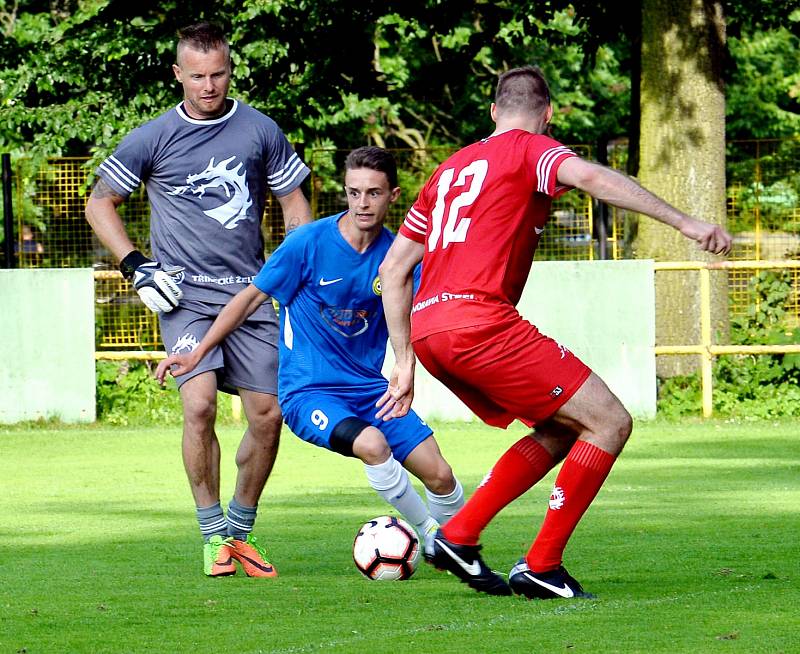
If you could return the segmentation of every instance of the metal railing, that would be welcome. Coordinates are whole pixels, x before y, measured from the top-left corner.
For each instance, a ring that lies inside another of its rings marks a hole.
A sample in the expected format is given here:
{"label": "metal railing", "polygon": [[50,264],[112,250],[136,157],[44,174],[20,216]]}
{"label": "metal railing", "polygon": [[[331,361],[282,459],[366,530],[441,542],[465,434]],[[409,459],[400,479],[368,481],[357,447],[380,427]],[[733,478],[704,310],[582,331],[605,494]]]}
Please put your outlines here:
{"label": "metal railing", "polygon": [[[681,345],[654,345],[654,356],[683,355],[699,355],[700,361],[702,400],[702,415],[710,418],[713,414],[713,365],[714,357],[724,355],[747,354],[775,354],[800,353],[800,344],[766,345],[718,345],[714,343],[711,324],[711,287],[710,272],[718,270],[755,270],[800,269],[800,261],[731,261],[708,263],[707,262],[654,262],[654,271],[659,272],[696,270],[699,274],[700,296],[700,343]],[[95,351],[95,360],[160,360],[167,356],[163,351],[124,350],[120,351]],[[122,276],[117,271],[99,271],[94,273],[96,280],[118,279]],[[238,419],[241,409],[239,402],[233,402],[234,417]]]}
{"label": "metal railing", "polygon": [[715,270],[731,270],[796,269],[800,268],[800,261],[726,261],[713,263],[697,262],[654,262],[655,271],[682,271],[699,270],[700,298],[700,344],[686,345],[654,346],[655,356],[666,355],[695,354],[700,356],[702,403],[702,415],[710,418],[713,414],[713,360],[715,356],[737,354],[773,354],[800,353],[800,344],[766,345],[718,345],[713,342],[711,323],[711,290],[710,271]]}

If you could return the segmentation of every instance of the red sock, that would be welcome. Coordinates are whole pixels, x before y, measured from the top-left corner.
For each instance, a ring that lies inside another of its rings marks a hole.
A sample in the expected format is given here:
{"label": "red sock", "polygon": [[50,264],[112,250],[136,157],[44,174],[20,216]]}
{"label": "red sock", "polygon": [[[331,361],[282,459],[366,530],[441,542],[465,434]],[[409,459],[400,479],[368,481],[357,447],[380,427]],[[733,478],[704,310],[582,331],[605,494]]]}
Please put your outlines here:
{"label": "red sock", "polygon": [[497,513],[515,499],[528,490],[546,474],[554,465],[554,460],[547,450],[531,437],[527,436],[521,439],[504,453],[467,502],[446,524],[442,529],[445,538],[459,544],[470,545],[477,544],[481,532]]}
{"label": "red sock", "polygon": [[544,572],[558,567],[562,562],[563,552],[569,539],[577,524],[595,497],[614,464],[616,457],[585,441],[577,440],[570,450],[556,479],[548,510],[539,533],[526,558],[529,568],[535,572]]}

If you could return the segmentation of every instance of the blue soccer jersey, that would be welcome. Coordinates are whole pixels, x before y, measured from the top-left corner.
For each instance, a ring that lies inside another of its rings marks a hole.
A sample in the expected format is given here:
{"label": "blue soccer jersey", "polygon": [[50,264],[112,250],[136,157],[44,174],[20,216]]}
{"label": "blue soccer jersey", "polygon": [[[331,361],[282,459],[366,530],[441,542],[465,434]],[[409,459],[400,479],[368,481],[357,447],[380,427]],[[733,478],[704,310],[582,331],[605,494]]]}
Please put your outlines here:
{"label": "blue soccer jersey", "polygon": [[259,290],[277,299],[280,304],[279,398],[282,404],[301,391],[319,390],[353,394],[385,390],[387,382],[381,373],[388,336],[383,310],[378,269],[394,238],[386,227],[362,254],[355,251],[339,232],[338,223],[344,212],[301,227],[290,233],[270,257],[253,282]]}

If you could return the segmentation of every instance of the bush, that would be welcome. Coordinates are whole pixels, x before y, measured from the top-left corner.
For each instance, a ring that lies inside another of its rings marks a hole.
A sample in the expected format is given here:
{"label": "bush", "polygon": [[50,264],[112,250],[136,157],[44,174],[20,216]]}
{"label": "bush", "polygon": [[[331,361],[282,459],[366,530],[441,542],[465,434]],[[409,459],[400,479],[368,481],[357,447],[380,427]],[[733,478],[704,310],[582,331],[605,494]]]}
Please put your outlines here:
{"label": "bush", "polygon": [[[182,421],[182,408],[179,394],[174,380],[169,376],[163,388],[153,376],[156,363],[148,361],[98,361],[96,368],[96,394],[97,420],[112,425],[127,426],[131,425],[170,424],[179,425]],[[219,393],[218,422],[225,423],[233,423],[230,395]]]}
{"label": "bush", "polygon": [[161,387],[153,375],[154,365],[149,361],[99,361],[96,368],[97,420],[113,425],[146,424],[160,422],[179,423],[182,418],[181,404],[174,380],[169,379],[165,387]]}

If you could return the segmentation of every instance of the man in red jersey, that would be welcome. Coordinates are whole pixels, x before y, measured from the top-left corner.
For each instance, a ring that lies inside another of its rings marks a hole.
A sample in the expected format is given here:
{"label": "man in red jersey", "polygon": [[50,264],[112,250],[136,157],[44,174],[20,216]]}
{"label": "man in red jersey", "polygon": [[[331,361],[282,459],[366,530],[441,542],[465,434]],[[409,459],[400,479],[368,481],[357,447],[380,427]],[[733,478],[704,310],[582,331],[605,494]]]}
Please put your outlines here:
{"label": "man in red jersey", "polygon": [[[553,114],[547,84],[538,68],[524,67],[500,75],[491,114],[497,128],[490,136],[455,153],[434,172],[407,215],[380,269],[385,314],[396,361],[389,388],[378,404],[383,419],[405,415],[412,401],[415,357],[488,424],[505,428],[516,418],[535,429],[503,454],[462,509],[435,536],[433,553],[425,556],[436,567],[450,571],[477,591],[503,595],[513,592],[532,598],[590,597],[562,565],[563,551],[580,518],[592,502],[631,433],[632,418],[608,386],[577,357],[521,317],[516,309],[554,198],[575,187],[606,203],[649,216],[675,228],[705,251],[727,255],[732,239],[722,227],[689,217],[617,171],[584,160],[545,134]],[[479,534],[500,510],[525,492],[563,459],[542,526],[530,550],[510,571],[508,584],[485,564],[480,555]],[[412,304],[412,270],[422,260],[422,282]]]}

